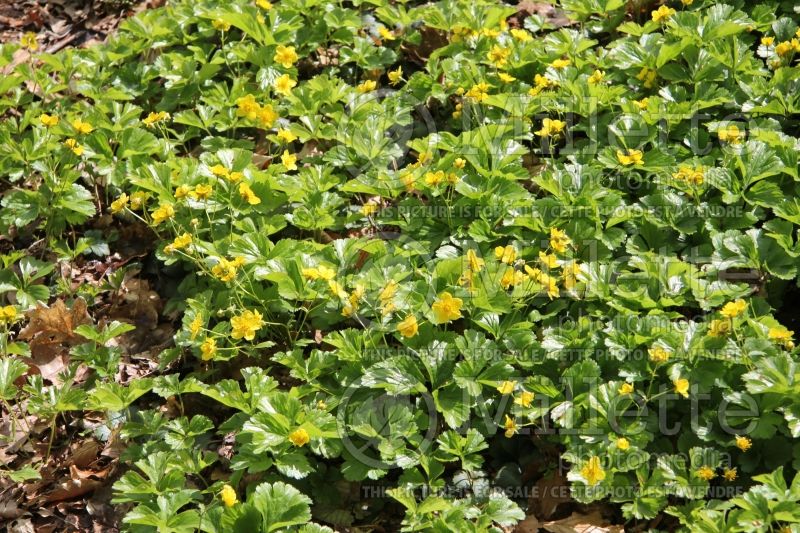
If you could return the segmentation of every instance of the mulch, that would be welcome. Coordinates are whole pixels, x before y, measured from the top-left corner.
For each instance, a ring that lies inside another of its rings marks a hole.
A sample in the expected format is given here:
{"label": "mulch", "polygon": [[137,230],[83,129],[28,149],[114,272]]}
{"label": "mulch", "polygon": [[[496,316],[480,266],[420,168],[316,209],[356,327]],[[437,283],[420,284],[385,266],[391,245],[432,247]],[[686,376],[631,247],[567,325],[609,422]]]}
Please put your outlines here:
{"label": "mulch", "polygon": [[164,4],[165,0],[2,0],[0,4],[0,43],[17,42],[24,33],[31,32],[35,33],[41,50],[50,54],[69,46],[85,46],[104,41],[116,28],[122,20],[144,9],[157,7]]}

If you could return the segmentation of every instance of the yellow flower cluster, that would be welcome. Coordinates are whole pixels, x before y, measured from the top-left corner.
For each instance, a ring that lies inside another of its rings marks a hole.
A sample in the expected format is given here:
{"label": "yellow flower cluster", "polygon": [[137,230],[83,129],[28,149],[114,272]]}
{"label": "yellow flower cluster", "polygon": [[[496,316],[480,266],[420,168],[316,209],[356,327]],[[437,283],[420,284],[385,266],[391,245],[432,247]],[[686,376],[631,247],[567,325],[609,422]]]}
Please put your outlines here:
{"label": "yellow flower cluster", "polygon": [[145,126],[150,127],[154,126],[157,123],[165,121],[170,119],[170,114],[163,111],[153,112],[149,113],[147,117],[142,121]]}
{"label": "yellow flower cluster", "polygon": [[677,12],[673,9],[667,6],[663,5],[656,10],[652,11],[651,15],[653,21],[661,23],[665,21],[675,14]]}
{"label": "yellow flower cluster", "polygon": [[245,259],[241,256],[231,260],[229,260],[223,257],[217,264],[213,266],[211,271],[213,276],[224,282],[229,282],[235,279],[238,269],[245,264]]}
{"label": "yellow flower cluster", "polygon": [[564,130],[566,126],[566,122],[556,119],[544,118],[542,122],[542,128],[534,133],[541,137],[554,137],[560,135]]}
{"label": "yellow flower cluster", "polygon": [[616,155],[618,161],[621,165],[626,166],[642,165],[644,161],[643,158],[643,151],[636,149],[626,149],[625,151],[617,150]]}
{"label": "yellow flower cluster", "polygon": [[722,128],[717,131],[718,137],[721,142],[725,142],[732,145],[736,145],[740,143],[744,138],[746,134],[742,131],[735,125],[731,125],[726,128]]}
{"label": "yellow flower cluster", "polygon": [[558,86],[558,83],[554,80],[542,75],[536,74],[534,77],[534,83],[533,87],[529,90],[528,94],[531,96],[537,96],[543,91],[548,89],[552,89]]}
{"label": "yellow flower cluster", "polygon": [[680,165],[678,171],[672,174],[672,177],[678,181],[682,181],[690,184],[699,185],[703,184],[705,176],[705,170],[703,166],[691,167],[687,165]]}
{"label": "yellow flower cluster", "polygon": [[175,214],[174,208],[172,204],[166,203],[167,204],[162,204],[154,210],[151,214],[152,220],[155,225],[158,225],[167,220],[171,219]]}
{"label": "yellow flower cluster", "polygon": [[271,128],[276,120],[278,119],[278,115],[270,104],[260,105],[252,94],[248,94],[236,100],[237,108],[237,116],[243,117],[250,121],[257,121],[263,128]]}
{"label": "yellow flower cluster", "polygon": [[652,88],[655,86],[657,79],[657,73],[655,70],[651,69],[645,67],[640,70],[636,77],[638,80],[642,81],[645,88]]}
{"label": "yellow flower cluster", "polygon": [[184,233],[176,237],[171,244],[166,245],[164,248],[164,254],[170,255],[176,251],[183,249],[189,246],[192,242],[192,236],[188,233]]}
{"label": "yellow flower cluster", "polygon": [[488,91],[490,87],[486,82],[480,82],[472,87],[466,92],[464,96],[469,99],[474,101],[480,103],[486,100],[489,96]]}
{"label": "yellow flower cluster", "polygon": [[12,305],[8,305],[0,307],[0,324],[8,324],[12,323],[16,321],[18,317],[18,313],[16,307]]}
{"label": "yellow flower cluster", "polygon": [[263,316],[257,311],[245,310],[244,312],[231,318],[230,322],[232,330],[230,335],[234,339],[243,339],[250,341],[254,340],[256,333],[264,326]]}

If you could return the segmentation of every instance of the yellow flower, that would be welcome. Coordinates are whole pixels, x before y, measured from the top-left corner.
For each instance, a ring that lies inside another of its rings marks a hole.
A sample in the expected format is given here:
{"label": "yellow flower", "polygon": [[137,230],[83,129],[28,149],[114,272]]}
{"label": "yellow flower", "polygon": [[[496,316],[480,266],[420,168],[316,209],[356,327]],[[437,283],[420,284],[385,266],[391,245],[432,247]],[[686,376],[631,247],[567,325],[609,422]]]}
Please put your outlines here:
{"label": "yellow flower", "polygon": [[770,328],[768,332],[768,338],[782,345],[786,348],[790,350],[794,348],[794,344],[792,339],[793,331],[790,331],[785,328]]}
{"label": "yellow flower", "polygon": [[36,51],[39,47],[37,38],[37,34],[33,32],[25,32],[20,39],[20,45],[32,51]]}
{"label": "yellow flower", "polygon": [[526,30],[514,28],[508,32],[517,40],[521,42],[531,41],[534,38]]}
{"label": "yellow flower", "polygon": [[564,285],[567,290],[572,290],[576,286],[578,281],[578,277],[581,273],[581,265],[577,262],[574,261],[566,265],[563,266],[563,271]]}
{"label": "yellow flower", "polygon": [[734,300],[736,301],[726,303],[722,308],[720,312],[721,315],[727,318],[733,318],[738,316],[743,313],[747,309],[747,305],[745,301],[741,299]]}
{"label": "yellow flower", "polygon": [[515,77],[503,72],[499,72],[498,75],[499,79],[505,83],[510,83],[517,80],[516,79]]}
{"label": "yellow flower", "polygon": [[387,75],[391,85],[394,86],[398,85],[402,80],[403,71],[401,66],[398,66],[397,69],[388,72]]}
{"label": "yellow flower", "polygon": [[390,280],[381,291],[379,294],[379,299],[382,303],[392,299],[397,292],[398,284],[396,280]]}
{"label": "yellow flower", "polygon": [[280,64],[285,68],[290,68],[299,59],[294,46],[290,46],[278,45],[273,59],[276,63]]}
{"label": "yellow flower", "polygon": [[217,341],[213,338],[207,337],[203,342],[200,347],[201,351],[201,357],[203,361],[207,361],[212,360],[217,352]]}
{"label": "yellow flower", "polygon": [[638,80],[642,81],[645,88],[650,88],[654,87],[657,77],[657,73],[655,70],[644,67],[639,72],[636,77]]}
{"label": "yellow flower", "polygon": [[298,83],[287,74],[283,74],[274,80],[273,85],[274,90],[278,93],[284,96],[288,96],[291,94],[292,90]]}
{"label": "yellow flower", "polygon": [[264,324],[262,315],[257,311],[246,310],[239,315],[231,318],[231,325],[232,329],[231,336],[234,340],[244,338],[245,340],[252,341],[258,331]]}
{"label": "yellow flower", "polygon": [[495,247],[495,257],[499,260],[504,263],[509,264],[513,263],[516,259],[517,253],[514,247],[510,245],[504,246],[506,247],[500,246]]}
{"label": "yellow flower", "polygon": [[589,84],[597,84],[601,82],[604,78],[605,74],[602,70],[595,70],[592,74],[587,80]]}
{"label": "yellow flower", "polygon": [[477,84],[472,87],[465,93],[465,97],[475,101],[479,103],[485,101],[488,97],[488,91],[490,87],[486,82],[482,82]]}
{"label": "yellow flower", "polygon": [[344,289],[341,284],[335,280],[331,279],[328,282],[328,286],[332,294],[336,296],[341,299],[347,298],[348,296],[347,292]]}
{"label": "yellow flower", "polygon": [[715,471],[710,466],[704,465],[695,471],[695,476],[703,480],[708,481],[716,477]]}
{"label": "yellow flower", "polygon": [[424,178],[426,185],[431,186],[435,186],[443,182],[445,178],[445,173],[441,170],[434,172],[426,172]]}
{"label": "yellow flower", "polygon": [[432,309],[436,323],[444,323],[461,318],[462,317],[461,312],[463,301],[459,298],[455,298],[448,292],[442,292],[437,299],[432,305]]}
{"label": "yellow flower", "polygon": [[544,266],[549,269],[554,269],[558,267],[557,257],[553,254],[547,254],[541,251],[539,253],[539,259]]}
{"label": "yellow flower", "polygon": [[460,170],[465,168],[466,162],[466,160],[462,158],[456,158],[453,162],[453,167]]}
{"label": "yellow flower", "polygon": [[558,297],[560,293],[557,284],[557,278],[543,273],[539,275],[539,283],[541,283],[545,289],[547,294],[548,298],[552,300],[554,298]]}
{"label": "yellow flower", "polygon": [[559,135],[565,128],[566,124],[564,121],[551,119],[549,118],[544,118],[542,122],[542,128],[534,133],[541,137],[547,137]]}
{"label": "yellow flower", "polygon": [[130,206],[132,210],[137,210],[143,207],[144,203],[149,197],[149,193],[142,191],[136,191],[131,195],[130,200]]}
{"label": "yellow flower", "polygon": [[189,326],[190,334],[190,339],[193,340],[197,337],[203,325],[202,315],[197,314],[190,324]]}
{"label": "yellow flower", "polygon": [[299,428],[294,431],[290,433],[288,438],[295,446],[302,447],[310,441],[310,437],[307,431],[303,428]]}
{"label": "yellow flower", "polygon": [[162,204],[155,210],[151,213],[152,219],[154,224],[158,225],[163,222],[171,218],[176,214],[172,205],[173,204]]}
{"label": "yellow flower", "polygon": [[230,282],[235,278],[239,266],[243,265],[243,260],[240,258],[236,258],[235,260],[231,261],[225,258],[221,258],[219,262],[211,268],[212,275],[224,282]]}
{"label": "yellow flower", "polygon": [[77,133],[82,134],[87,134],[92,132],[94,128],[90,123],[82,121],[81,119],[76,119],[71,122],[72,127],[76,130]]}
{"label": "yellow flower", "polygon": [[723,476],[726,481],[731,482],[736,480],[737,476],[737,469],[735,468],[729,468],[725,467],[723,471]]}
{"label": "yellow flower", "polygon": [[523,390],[514,400],[514,404],[518,405],[525,408],[529,408],[535,396],[533,392],[525,391]]}
{"label": "yellow flower", "polygon": [[534,87],[529,90],[529,95],[534,96],[538,95],[542,91],[549,88],[553,88],[557,86],[557,82],[539,74],[535,74],[534,79]]}
{"label": "yellow flower", "polygon": [[261,203],[261,199],[257,196],[247,183],[240,183],[238,190],[240,195],[248,204],[253,205],[257,205]]}
{"label": "yellow flower", "polygon": [[513,392],[517,382],[507,380],[503,382],[498,386],[496,388],[499,393],[505,395],[511,394]]}
{"label": "yellow flower", "polygon": [[563,69],[569,67],[571,64],[571,60],[567,59],[556,59],[551,63],[551,67],[555,69]]}
{"label": "yellow flower", "polygon": [[670,352],[663,348],[664,347],[656,346],[655,347],[648,349],[649,359],[656,363],[663,363],[669,360],[670,356]]}
{"label": "yellow flower", "polygon": [[192,188],[186,184],[182,184],[175,189],[174,195],[175,199],[179,200],[184,198],[188,196],[192,192]]}
{"label": "yellow flower", "polygon": [[708,334],[712,337],[721,337],[725,336],[729,334],[731,330],[731,324],[729,320],[715,320],[717,319],[711,321]]}
{"label": "yellow flower", "polygon": [[503,67],[507,62],[507,60],[511,52],[510,48],[505,48],[498,45],[494,45],[491,50],[487,54],[487,59],[491,62],[497,67]]}
{"label": "yellow flower", "polygon": [[272,105],[267,104],[262,107],[258,110],[257,117],[260,124],[263,128],[271,128],[276,120],[278,119],[278,115],[273,109]]}
{"label": "yellow flower", "polygon": [[504,429],[505,429],[504,434],[506,438],[510,438],[518,432],[518,428],[515,422],[512,418],[505,414]]}
{"label": "yellow flower", "polygon": [[361,210],[362,215],[367,216],[373,215],[379,211],[380,207],[375,201],[371,200],[366,203],[362,205]]}
{"label": "yellow flower", "polygon": [[220,495],[221,499],[226,507],[231,507],[238,502],[238,501],[235,489],[229,485],[225,484],[222,489]]}
{"label": "yellow flower", "polygon": [[333,280],[336,274],[335,270],[331,268],[324,265],[319,265],[318,267],[310,268],[303,268],[301,272],[304,277],[311,280],[322,279],[328,281]]}
{"label": "yellow flower", "polygon": [[281,156],[281,161],[284,166],[288,170],[297,170],[297,164],[296,166],[297,159],[297,155],[291,154],[288,150],[284,150],[283,154]]}
{"label": "yellow flower", "polygon": [[517,277],[514,268],[507,268],[500,280],[500,286],[505,290],[516,284]]}
{"label": "yellow flower", "polygon": [[237,108],[237,116],[243,117],[249,120],[255,120],[258,116],[261,107],[256,101],[254,95],[248,93],[247,95],[237,98],[236,102]]}
{"label": "yellow flower", "polygon": [[679,394],[685,398],[689,398],[689,391],[690,383],[687,379],[681,378],[673,381],[674,388],[675,392]]}
{"label": "yellow flower", "polygon": [[775,37],[771,36],[765,36],[761,38],[761,44],[765,46],[770,46],[774,43]]}
{"label": "yellow flower", "polygon": [[606,478],[606,473],[602,467],[599,457],[592,455],[580,471],[581,475],[589,486],[593,486],[602,481]]}
{"label": "yellow flower", "polygon": [[396,38],[392,31],[388,30],[385,26],[381,25],[378,28],[378,32],[380,36],[383,40],[390,41],[395,40]]}
{"label": "yellow flower", "polygon": [[644,110],[648,108],[649,104],[649,98],[645,97],[640,100],[637,100],[633,101],[634,105],[640,110]]}
{"label": "yellow flower", "polygon": [[189,193],[189,196],[195,199],[200,200],[207,200],[213,192],[211,185],[205,184],[201,184],[196,186],[195,186],[194,190]]}
{"label": "yellow flower", "polygon": [[693,4],[694,0],[681,0],[681,3],[685,6],[689,6]]}
{"label": "yellow flower", "polygon": [[181,235],[176,237],[171,244],[165,246],[164,251],[165,253],[170,254],[177,250],[179,250],[188,247],[192,242],[192,236],[188,233],[184,233]]}
{"label": "yellow flower", "polygon": [[153,112],[149,113],[147,117],[143,119],[143,123],[148,127],[152,127],[155,123],[170,119],[170,114],[163,111],[158,112]]}
{"label": "yellow flower", "polygon": [[84,150],[83,146],[80,145],[77,140],[72,138],[69,138],[64,141],[64,145],[72,151],[75,155],[80,156],[83,154]]}
{"label": "yellow flower", "polygon": [[282,141],[286,143],[291,143],[299,138],[290,131],[291,130],[285,129],[279,129],[277,132],[277,137]]}
{"label": "yellow flower", "polygon": [[256,0],[256,5],[261,8],[268,11],[272,9],[273,5],[270,1],[266,0]]}
{"label": "yellow flower", "polygon": [[212,23],[213,28],[220,31],[226,31],[230,30],[231,26],[232,25],[228,22],[221,19],[215,19]]}
{"label": "yellow flower", "polygon": [[788,41],[784,41],[775,46],[775,52],[780,56],[787,55],[794,50],[793,44]]}
{"label": "yellow flower", "polygon": [[666,20],[677,12],[673,9],[667,6],[663,5],[657,10],[652,11],[652,20],[656,22],[661,22]]}
{"label": "yellow flower", "polygon": [[484,260],[478,257],[474,250],[470,249],[466,253],[467,261],[469,266],[469,270],[475,273],[480,272],[483,268],[485,263]]}
{"label": "yellow flower", "polygon": [[636,149],[627,149],[626,152],[619,150],[616,151],[616,155],[617,159],[621,164],[626,166],[635,165],[641,165],[643,162],[643,151]]}
{"label": "yellow flower", "polygon": [[567,250],[567,248],[572,242],[565,232],[556,228],[550,228],[550,247],[554,249],[557,253],[565,253]]}
{"label": "yellow flower", "polygon": [[626,451],[630,448],[630,444],[629,440],[623,437],[621,437],[616,439],[615,443],[617,448],[618,449],[622,451]]}
{"label": "yellow flower", "polygon": [[397,331],[405,338],[411,338],[418,334],[418,324],[417,320],[414,315],[410,315],[399,323],[397,327]]}
{"label": "yellow flower", "polygon": [[46,127],[51,127],[57,125],[59,122],[59,117],[56,115],[41,114],[39,118],[40,122]]}
{"label": "yellow flower", "polygon": [[633,393],[634,392],[634,388],[633,384],[626,382],[624,382],[618,389],[618,393],[621,395],[629,395]]}
{"label": "yellow flower", "polygon": [[211,167],[210,166],[210,170],[215,176],[228,178],[230,172],[227,168],[220,164],[218,164]]}
{"label": "yellow flower", "polygon": [[751,439],[745,436],[741,436],[737,435],[735,438],[735,446],[744,452],[746,452],[752,447],[752,443]]}
{"label": "yellow flower", "polygon": [[741,131],[734,123],[726,128],[719,129],[717,132],[719,140],[734,145],[739,144],[744,137],[746,133]]}
{"label": "yellow flower", "polygon": [[0,308],[0,323],[7,324],[13,323],[17,319],[18,315],[16,307],[12,305],[7,305]]}

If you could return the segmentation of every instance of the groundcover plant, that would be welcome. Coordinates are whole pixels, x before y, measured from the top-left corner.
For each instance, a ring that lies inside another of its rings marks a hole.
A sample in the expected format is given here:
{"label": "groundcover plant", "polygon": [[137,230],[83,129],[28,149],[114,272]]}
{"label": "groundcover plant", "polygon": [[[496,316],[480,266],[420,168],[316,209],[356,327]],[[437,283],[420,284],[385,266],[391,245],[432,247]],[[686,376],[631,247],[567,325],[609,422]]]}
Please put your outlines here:
{"label": "groundcover plant", "polygon": [[[3,520],[80,514],[96,527],[137,532],[380,531],[562,531],[581,530],[800,531],[800,377],[792,329],[798,324],[800,43],[797,6],[791,1],[562,0],[555,5],[475,0],[412,2],[381,0],[176,0],[128,19],[105,44],[47,54],[32,35],[0,46],[0,249],[0,387]],[[81,529],[83,522],[63,521],[57,530]]]}

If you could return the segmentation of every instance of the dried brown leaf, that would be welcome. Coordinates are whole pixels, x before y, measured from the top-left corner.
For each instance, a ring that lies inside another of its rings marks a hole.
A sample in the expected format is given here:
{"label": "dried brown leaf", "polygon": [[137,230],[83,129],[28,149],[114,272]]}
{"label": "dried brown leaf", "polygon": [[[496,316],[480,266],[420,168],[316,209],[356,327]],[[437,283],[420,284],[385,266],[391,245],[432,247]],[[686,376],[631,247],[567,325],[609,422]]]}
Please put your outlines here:
{"label": "dried brown leaf", "polygon": [[624,531],[623,526],[609,525],[607,520],[603,518],[599,510],[595,509],[587,514],[575,512],[567,518],[544,523],[542,527],[547,531],[554,533],[620,533]]}

